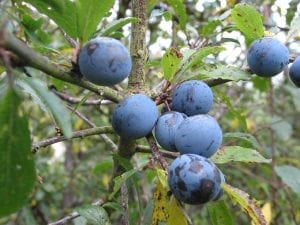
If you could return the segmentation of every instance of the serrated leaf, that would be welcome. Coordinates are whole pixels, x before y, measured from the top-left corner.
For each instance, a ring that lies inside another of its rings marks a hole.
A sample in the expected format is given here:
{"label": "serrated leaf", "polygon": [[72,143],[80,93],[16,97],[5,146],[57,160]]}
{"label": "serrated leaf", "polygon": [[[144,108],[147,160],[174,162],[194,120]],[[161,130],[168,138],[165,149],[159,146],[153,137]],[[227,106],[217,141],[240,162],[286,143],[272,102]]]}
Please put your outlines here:
{"label": "serrated leaf", "polygon": [[88,40],[91,36],[96,30],[98,25],[101,20],[109,11],[113,6],[115,0],[101,0],[103,1],[95,0],[76,0],[75,2],[77,13],[77,18],[78,22],[77,24],[78,36],[83,43]]}
{"label": "serrated leaf", "polygon": [[232,225],[234,224],[231,213],[230,212],[227,206],[224,201],[217,201],[215,202],[210,202],[207,206],[209,214],[210,220],[212,224],[213,225]]}
{"label": "serrated leaf", "polygon": [[236,6],[232,9],[231,14],[233,20],[236,26],[245,36],[249,43],[250,43],[254,40],[261,38],[264,34],[264,29],[262,20],[261,15],[255,8],[250,5],[243,3],[239,3],[241,4],[234,5]]}
{"label": "serrated leaf", "polygon": [[110,194],[109,199],[112,199],[116,193],[120,190],[121,186],[131,177],[138,171],[136,169],[132,169],[130,170],[125,172],[119,176],[115,177],[114,180],[113,192]]}
{"label": "serrated leaf", "polygon": [[181,64],[182,65],[181,72],[183,73],[187,70],[191,68],[196,65],[202,64],[202,60],[206,57],[211,54],[216,54],[224,50],[225,50],[225,48],[221,46],[211,46],[207,47],[204,47],[197,50],[192,51],[194,52],[189,52],[189,57],[185,57]]}
{"label": "serrated leaf", "polygon": [[292,166],[285,165],[283,166],[279,166],[275,167],[275,170],[278,175],[286,185],[288,185],[294,192],[299,193],[300,193],[300,169],[297,168]]}
{"label": "serrated leaf", "polygon": [[217,27],[222,25],[222,24],[221,20],[213,20],[209,22],[203,26],[202,25],[201,31],[201,35],[205,37],[207,37],[215,33],[215,31]]}
{"label": "serrated leaf", "polygon": [[207,66],[198,70],[197,70],[190,75],[188,76],[193,78],[202,79],[220,79],[234,81],[238,81],[243,80],[248,81],[251,77],[251,75],[247,72],[237,67],[231,66],[220,65],[214,66]]}
{"label": "serrated leaf", "polygon": [[87,205],[89,206],[83,206],[76,209],[77,212],[87,220],[90,224],[101,225],[110,225],[111,223],[109,219],[109,217],[107,213],[103,207],[99,206]]}
{"label": "serrated leaf", "polygon": [[248,162],[265,163],[269,163],[272,161],[269,159],[267,159],[263,157],[260,153],[253,149],[241,147],[242,146],[225,146],[217,151],[217,153],[213,155],[211,159],[214,163],[221,164],[222,164],[230,162]]}
{"label": "serrated leaf", "polygon": [[300,16],[296,16],[298,17],[294,17],[291,22],[291,26],[290,24],[291,29],[289,31],[287,36],[287,40],[297,36],[299,36],[300,32]]}
{"label": "serrated leaf", "polygon": [[20,82],[21,86],[27,85],[27,88],[23,90],[27,91],[31,95],[32,95],[34,99],[39,99],[38,103],[40,102],[43,104],[40,104],[41,108],[45,110],[45,106],[46,107],[48,112],[50,112],[54,119],[62,130],[65,137],[67,138],[71,138],[72,136],[71,115],[67,108],[66,108],[62,102],[55,94],[48,90],[47,86],[45,85],[40,81],[33,78],[29,78],[24,76],[19,76],[20,80],[17,82]]}
{"label": "serrated leaf", "polygon": [[181,61],[182,57],[181,53],[177,50],[173,48],[169,48],[165,53],[162,58],[161,63],[164,73],[164,77],[166,80],[171,81]]}
{"label": "serrated leaf", "polygon": [[130,23],[134,23],[139,21],[139,18],[131,17],[127,17],[115,21],[111,23],[106,27],[99,32],[99,35],[102,36],[109,36],[116,31],[117,31],[124,26]]}
{"label": "serrated leaf", "polygon": [[167,2],[171,5],[175,12],[175,16],[178,18],[181,29],[185,29],[188,18],[187,17],[186,8],[183,0],[167,0]]}
{"label": "serrated leaf", "polygon": [[234,132],[230,132],[232,133],[227,133],[223,134],[223,138],[226,139],[238,139],[246,142],[250,144],[255,149],[259,149],[261,148],[256,138],[252,135],[248,133]]}
{"label": "serrated leaf", "polygon": [[13,89],[8,89],[0,103],[0,150],[0,169],[1,173],[0,178],[0,197],[1,201],[0,208],[0,217],[8,215],[16,211],[24,205],[34,185],[36,177],[33,158],[31,151],[31,141],[29,127],[27,118],[22,115],[19,108],[21,103],[21,100],[17,94]]}
{"label": "serrated leaf", "polygon": [[222,183],[221,186],[225,193],[236,203],[240,206],[242,210],[248,214],[248,215],[252,220],[254,224],[255,225],[266,225],[266,221],[262,212],[255,199],[250,198],[249,194],[237,188],[233,187],[228,184]]}
{"label": "serrated leaf", "polygon": [[89,39],[97,29],[97,26],[101,20],[108,12],[112,7],[115,1],[113,0],[107,0],[103,1],[95,0],[77,0],[73,1],[65,0],[53,0],[49,1],[39,0],[26,0],[24,1],[32,5],[41,13],[46,15],[50,18],[60,27],[71,37],[76,39],[79,38],[82,43],[83,43]]}

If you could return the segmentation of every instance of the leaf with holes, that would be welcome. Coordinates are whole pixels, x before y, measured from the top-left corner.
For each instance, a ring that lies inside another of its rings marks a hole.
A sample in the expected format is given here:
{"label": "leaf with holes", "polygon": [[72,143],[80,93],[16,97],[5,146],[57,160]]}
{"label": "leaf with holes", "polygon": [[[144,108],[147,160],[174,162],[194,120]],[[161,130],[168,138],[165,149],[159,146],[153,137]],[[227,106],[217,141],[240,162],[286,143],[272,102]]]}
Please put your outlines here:
{"label": "leaf with holes", "polygon": [[239,3],[241,4],[234,5],[236,6],[232,9],[231,14],[233,20],[236,26],[245,36],[248,44],[249,44],[253,41],[262,37],[263,37],[264,33],[264,29],[261,15],[260,14],[255,8],[250,5],[243,3]]}
{"label": "leaf with holes", "polygon": [[171,81],[172,80],[174,75],[177,70],[182,58],[182,57],[181,53],[177,50],[173,48],[169,48],[165,53],[162,58],[161,64],[164,72],[164,77],[166,80]]}
{"label": "leaf with holes", "polygon": [[266,221],[260,207],[258,205],[255,199],[250,198],[249,194],[237,188],[231,186],[227,184],[223,183],[222,188],[227,195],[231,198],[233,202],[238,204],[244,212],[246,212],[248,215],[252,220],[254,225],[266,225]]}
{"label": "leaf with holes", "polygon": [[217,153],[212,156],[211,160],[216,163],[218,164],[222,164],[235,161],[236,162],[248,162],[265,163],[269,163],[272,161],[269,159],[267,159],[263,157],[260,153],[253,149],[241,147],[242,146],[226,146],[218,150]]}
{"label": "leaf with holes", "polygon": [[8,215],[16,211],[24,205],[34,185],[36,178],[33,157],[31,150],[31,138],[27,118],[23,116],[20,110],[21,99],[13,89],[8,89],[0,103],[0,150],[0,169],[1,173],[0,180],[0,197],[1,201],[0,208],[0,217]]}

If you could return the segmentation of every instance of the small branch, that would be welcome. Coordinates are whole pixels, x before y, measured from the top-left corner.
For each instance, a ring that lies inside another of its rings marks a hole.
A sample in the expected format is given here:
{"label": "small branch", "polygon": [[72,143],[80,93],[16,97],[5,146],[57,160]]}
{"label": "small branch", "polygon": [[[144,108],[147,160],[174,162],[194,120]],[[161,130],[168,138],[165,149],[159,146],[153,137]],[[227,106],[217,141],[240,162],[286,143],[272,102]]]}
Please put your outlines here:
{"label": "small branch", "polygon": [[[152,150],[151,147],[142,145],[137,145],[135,151],[141,153],[145,153],[152,154]],[[161,150],[159,150],[162,156],[167,158],[174,159],[178,157],[179,155],[179,153],[167,151]]]}
{"label": "small branch", "polygon": [[[99,127],[82,130],[73,132],[73,135],[71,139],[77,138],[81,138],[89,136],[101,134],[106,133],[112,133],[114,132],[112,127],[108,126],[104,126],[106,127]],[[32,152],[35,153],[36,153],[38,149],[45,147],[46,147],[55,143],[61,142],[69,139],[63,136],[57,136],[59,137],[54,137],[38,142],[33,144],[32,147]]]}
{"label": "small branch", "polygon": [[[81,119],[91,127],[94,128],[98,127],[97,126],[82,114],[77,110],[76,110],[70,106],[67,105],[67,108],[71,110],[73,112]],[[111,146],[111,150],[114,152],[117,152],[118,148],[118,147],[105,133],[101,133],[103,134],[100,134],[100,136],[105,142]]]}
{"label": "small branch", "polygon": [[122,215],[122,220],[121,218],[122,224],[123,225],[129,225],[128,208],[128,195],[126,183],[124,183],[121,187],[121,204],[124,211],[124,213]]}
{"label": "small branch", "polygon": [[4,37],[3,44],[6,49],[11,51],[20,57],[26,64],[28,66],[32,67],[41,71],[51,76],[56,78],[79,86],[89,90],[114,102],[119,102],[123,97],[116,91],[108,87],[98,86],[90,82],[84,80],[79,77],[79,75],[71,72],[67,72],[61,69],[56,65],[49,61],[49,59],[37,53],[30,48],[23,42],[10,33],[6,31],[3,36]]}
{"label": "small branch", "polygon": [[75,104],[82,103],[81,105],[85,106],[96,105],[102,105],[112,103],[111,101],[107,100],[98,99],[94,100],[87,100],[83,102],[82,102],[82,99],[73,97],[66,94],[58,91],[53,88],[50,90],[55,93],[59,98],[71,104]]}
{"label": "small branch", "polygon": [[149,145],[152,151],[153,156],[155,160],[159,163],[163,170],[167,171],[168,165],[167,161],[164,159],[163,155],[159,149],[157,145],[156,141],[152,134],[152,133],[146,137]]}

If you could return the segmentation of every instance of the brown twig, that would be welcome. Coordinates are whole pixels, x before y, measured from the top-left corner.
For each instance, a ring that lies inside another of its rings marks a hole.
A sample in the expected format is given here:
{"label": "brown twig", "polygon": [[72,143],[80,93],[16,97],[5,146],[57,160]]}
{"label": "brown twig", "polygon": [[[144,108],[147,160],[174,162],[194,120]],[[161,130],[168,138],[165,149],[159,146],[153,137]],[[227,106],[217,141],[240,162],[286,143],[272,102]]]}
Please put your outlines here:
{"label": "brown twig", "polygon": [[[82,130],[73,132],[72,139],[77,138],[81,138],[94,135],[105,133],[112,133],[114,132],[112,127],[108,126],[104,126],[106,127],[99,127]],[[67,140],[67,138],[63,136],[56,136],[58,137],[54,137],[38,142],[33,144],[32,147],[32,152],[35,153],[36,153],[38,149],[45,147],[46,147],[55,143],[61,142]]]}

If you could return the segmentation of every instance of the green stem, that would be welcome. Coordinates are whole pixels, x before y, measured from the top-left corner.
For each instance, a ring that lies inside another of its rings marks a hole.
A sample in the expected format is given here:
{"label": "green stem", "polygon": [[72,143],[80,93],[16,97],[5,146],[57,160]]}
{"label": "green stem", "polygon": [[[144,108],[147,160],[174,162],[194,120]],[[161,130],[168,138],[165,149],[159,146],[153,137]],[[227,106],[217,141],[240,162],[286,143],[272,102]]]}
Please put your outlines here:
{"label": "green stem", "polygon": [[85,81],[80,78],[78,74],[70,73],[63,70],[57,65],[53,64],[50,60],[42,55],[37,53],[30,48],[23,42],[10,33],[8,32],[4,32],[3,39],[3,44],[6,49],[11,51],[16,54],[19,58],[23,60],[26,66],[29,66],[37,69],[51,76],[56,78],[79,86],[89,90],[106,98],[114,102],[119,102],[123,97],[116,91],[108,87],[99,86],[95,85],[90,82]]}

